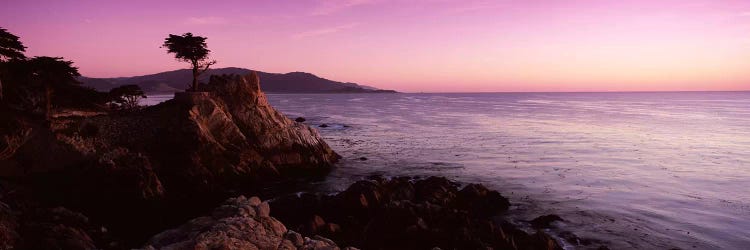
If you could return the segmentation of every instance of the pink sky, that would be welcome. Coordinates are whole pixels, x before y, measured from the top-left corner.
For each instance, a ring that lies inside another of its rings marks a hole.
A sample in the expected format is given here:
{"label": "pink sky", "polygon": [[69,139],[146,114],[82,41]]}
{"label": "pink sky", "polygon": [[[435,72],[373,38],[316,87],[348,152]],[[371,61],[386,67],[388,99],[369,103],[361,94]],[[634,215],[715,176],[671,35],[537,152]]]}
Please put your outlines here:
{"label": "pink sky", "polygon": [[159,46],[167,35],[189,32],[206,37],[217,67],[243,67],[269,72],[305,71],[330,79],[410,92],[545,91],[638,91],[661,90],[750,90],[750,1],[744,0],[635,0],[461,1],[431,0],[225,1],[214,3],[207,1],[64,1],[4,0],[0,9],[0,26],[19,36],[28,48],[28,55],[61,56],[74,61],[85,76],[104,77],[143,75],[185,67]]}

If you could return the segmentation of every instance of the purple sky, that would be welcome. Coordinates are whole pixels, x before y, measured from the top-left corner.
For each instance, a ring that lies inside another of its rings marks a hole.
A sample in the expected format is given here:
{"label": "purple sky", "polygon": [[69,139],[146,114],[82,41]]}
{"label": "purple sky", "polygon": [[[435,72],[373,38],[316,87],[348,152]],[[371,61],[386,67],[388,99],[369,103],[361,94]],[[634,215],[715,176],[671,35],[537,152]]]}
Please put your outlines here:
{"label": "purple sky", "polygon": [[307,71],[334,80],[355,82],[400,91],[572,91],[671,90],[750,90],[750,1],[652,0],[447,1],[443,0],[225,1],[214,3],[206,1],[64,1],[4,0],[0,9],[0,26],[21,37],[31,55],[61,56],[74,61],[84,75],[96,77],[130,76],[147,74],[187,67],[159,47],[167,35],[189,32],[206,37],[217,67],[242,67],[271,72]]}

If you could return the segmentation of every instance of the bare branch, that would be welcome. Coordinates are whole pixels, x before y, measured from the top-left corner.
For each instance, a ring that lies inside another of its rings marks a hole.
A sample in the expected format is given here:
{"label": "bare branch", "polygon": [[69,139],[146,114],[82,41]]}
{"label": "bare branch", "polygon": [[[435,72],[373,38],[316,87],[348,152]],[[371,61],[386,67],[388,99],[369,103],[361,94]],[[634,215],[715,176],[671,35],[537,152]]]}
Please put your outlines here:
{"label": "bare branch", "polygon": [[207,71],[211,65],[213,65],[217,63],[216,59],[211,61],[207,62],[203,65],[201,66],[205,67],[198,73],[201,74]]}

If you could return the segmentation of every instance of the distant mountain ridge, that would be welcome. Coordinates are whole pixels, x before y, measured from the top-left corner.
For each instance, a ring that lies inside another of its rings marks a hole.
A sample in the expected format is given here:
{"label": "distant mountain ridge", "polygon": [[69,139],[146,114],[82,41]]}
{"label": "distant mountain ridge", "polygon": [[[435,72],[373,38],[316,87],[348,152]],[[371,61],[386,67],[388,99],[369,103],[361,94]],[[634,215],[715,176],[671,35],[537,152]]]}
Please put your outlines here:
{"label": "distant mountain ridge", "polygon": [[[292,72],[283,74],[277,73],[271,73],[256,71],[260,79],[261,88],[264,92],[277,93],[396,93],[392,90],[382,90],[371,87],[348,82],[339,82],[322,78],[310,73],[302,72]],[[176,70],[141,76],[109,78],[100,78],[80,77],[79,79],[85,86],[94,88],[100,91],[108,91],[113,88],[124,85],[133,84],[139,85],[146,93],[153,94],[163,94],[183,91],[188,88],[192,78],[191,70],[187,69]],[[225,68],[211,69],[203,74],[199,79],[202,82],[207,82],[210,75],[233,74],[237,74],[244,75],[254,71],[249,69],[232,67]]]}

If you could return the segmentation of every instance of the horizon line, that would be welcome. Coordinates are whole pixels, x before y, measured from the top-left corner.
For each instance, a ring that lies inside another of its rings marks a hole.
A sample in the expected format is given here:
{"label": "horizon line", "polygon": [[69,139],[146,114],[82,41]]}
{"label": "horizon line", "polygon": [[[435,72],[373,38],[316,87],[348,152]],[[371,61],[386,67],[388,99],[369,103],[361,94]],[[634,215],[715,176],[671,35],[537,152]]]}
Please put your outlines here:
{"label": "horizon line", "polygon": [[750,88],[746,90],[629,90],[599,91],[492,91],[480,92],[474,91],[462,92],[464,91],[452,92],[448,91],[444,92],[399,92],[397,93],[414,94],[440,94],[451,93],[474,94],[501,93],[666,93],[689,92],[750,92]]}
{"label": "horizon line", "polygon": [[303,94],[317,95],[318,94],[332,94],[336,95],[341,94],[413,94],[511,94],[534,93],[566,94],[585,93],[592,93],[590,94],[599,93],[690,93],[713,92],[750,92],[750,90],[686,90],[682,91],[678,90],[656,90],[654,91],[500,91],[478,92],[402,92],[398,91],[395,93],[361,93],[353,92],[349,93],[345,92],[338,93],[327,93],[305,92],[269,92],[263,91],[267,94],[274,94],[283,95],[290,94],[294,95]]}
{"label": "horizon line", "polygon": [[[377,88],[380,90],[393,90],[399,93],[416,94],[430,94],[453,93],[473,94],[486,93],[656,93],[660,92],[664,93],[673,92],[750,92],[750,89],[740,90],[607,90],[575,91],[496,91],[400,91],[393,89],[385,89]],[[226,66],[228,67],[214,68],[210,68],[215,70],[220,69],[233,68],[249,70],[255,72],[259,72],[275,74],[304,73],[309,73],[321,78],[333,81],[345,83],[354,83],[361,86],[363,85],[375,87],[368,83],[350,82],[336,80],[332,80],[326,77],[321,76],[314,73],[303,71],[275,72],[271,72],[237,66]],[[170,70],[147,74],[128,76],[106,77],[92,77],[83,75],[80,77],[93,78],[128,78],[152,75],[168,72],[183,70],[189,70],[191,69],[180,68],[178,69]],[[314,93],[289,93],[292,94],[316,94]],[[270,94],[274,92],[266,92]]]}

